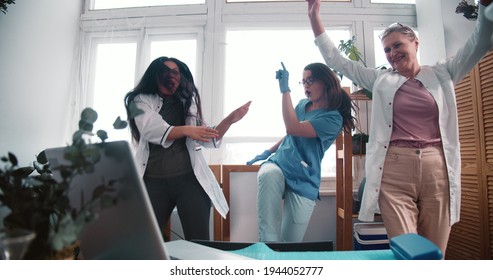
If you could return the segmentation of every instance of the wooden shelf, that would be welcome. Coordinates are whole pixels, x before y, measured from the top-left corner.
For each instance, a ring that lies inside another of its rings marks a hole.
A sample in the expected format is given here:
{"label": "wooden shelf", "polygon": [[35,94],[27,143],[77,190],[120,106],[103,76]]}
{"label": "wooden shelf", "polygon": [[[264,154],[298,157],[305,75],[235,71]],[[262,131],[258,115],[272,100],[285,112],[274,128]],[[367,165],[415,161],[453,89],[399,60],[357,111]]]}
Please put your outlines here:
{"label": "wooden shelf", "polygon": [[353,100],[369,101],[370,100],[365,94],[358,91],[359,92],[354,92],[350,94],[352,100]]}
{"label": "wooden shelf", "polygon": [[[336,174],[336,207],[337,211],[336,216],[336,249],[339,251],[347,251],[353,249],[353,219],[358,217],[353,212],[353,157],[361,157],[365,156],[364,154],[358,155],[352,155],[352,135],[343,131],[335,141],[337,153]],[[363,93],[359,91],[350,94],[351,100],[364,102],[368,112],[368,104],[371,100]]]}

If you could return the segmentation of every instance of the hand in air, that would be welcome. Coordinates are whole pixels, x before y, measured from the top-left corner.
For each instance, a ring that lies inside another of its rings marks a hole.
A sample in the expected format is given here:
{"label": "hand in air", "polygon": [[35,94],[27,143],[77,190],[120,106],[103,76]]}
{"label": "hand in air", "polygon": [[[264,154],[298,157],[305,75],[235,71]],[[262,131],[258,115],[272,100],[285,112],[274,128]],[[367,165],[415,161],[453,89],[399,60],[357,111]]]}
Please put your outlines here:
{"label": "hand in air", "polygon": [[308,1],[308,14],[309,18],[313,18],[319,15],[320,11],[320,0],[306,0],[307,3]]}
{"label": "hand in air", "polygon": [[249,101],[246,103],[229,114],[228,118],[231,124],[235,123],[242,119],[247,113],[248,112],[251,101]]}
{"label": "hand in air", "polygon": [[273,153],[268,150],[265,150],[264,152],[256,156],[255,157],[255,158],[251,160],[246,163],[247,165],[251,165],[256,162],[261,160],[265,160],[269,158],[269,156]]}
{"label": "hand in air", "polygon": [[283,69],[276,71],[276,79],[278,79],[281,93],[285,93],[290,92],[289,85],[289,73],[286,69],[282,61],[281,64]]}

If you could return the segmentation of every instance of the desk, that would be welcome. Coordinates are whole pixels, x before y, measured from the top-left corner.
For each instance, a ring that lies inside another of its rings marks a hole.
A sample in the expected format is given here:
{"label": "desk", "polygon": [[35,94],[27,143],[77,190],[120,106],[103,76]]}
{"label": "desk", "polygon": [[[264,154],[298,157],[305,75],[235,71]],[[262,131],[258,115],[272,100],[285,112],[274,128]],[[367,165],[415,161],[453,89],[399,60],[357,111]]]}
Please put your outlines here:
{"label": "desk", "polygon": [[379,250],[357,251],[337,251],[315,252],[278,252],[271,249],[266,245],[262,243],[256,243],[248,247],[242,249],[230,251],[237,254],[259,260],[397,260],[397,259],[391,250]]}
{"label": "desk", "polygon": [[386,250],[338,251],[314,252],[277,252],[270,249],[266,244],[260,243],[256,243],[248,247],[238,250],[231,251],[234,253],[254,259],[265,260],[396,260],[400,259],[409,260],[438,260],[443,259],[443,254],[437,246],[427,239],[419,235],[410,233],[397,236],[390,239],[390,249]]}

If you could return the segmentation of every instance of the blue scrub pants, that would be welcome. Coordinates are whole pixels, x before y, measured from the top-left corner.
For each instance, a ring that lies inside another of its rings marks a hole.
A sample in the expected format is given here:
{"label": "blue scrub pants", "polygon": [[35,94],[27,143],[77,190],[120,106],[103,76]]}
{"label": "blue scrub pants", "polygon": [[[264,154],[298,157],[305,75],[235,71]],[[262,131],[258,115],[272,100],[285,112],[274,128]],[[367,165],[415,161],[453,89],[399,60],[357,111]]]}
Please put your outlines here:
{"label": "blue scrub pants", "polygon": [[286,187],[285,180],[282,170],[276,164],[267,162],[261,165],[257,178],[259,187],[257,204],[259,228],[259,240],[262,242],[300,242],[302,241],[312,214],[315,206],[315,201],[309,199],[301,196],[291,191]]}

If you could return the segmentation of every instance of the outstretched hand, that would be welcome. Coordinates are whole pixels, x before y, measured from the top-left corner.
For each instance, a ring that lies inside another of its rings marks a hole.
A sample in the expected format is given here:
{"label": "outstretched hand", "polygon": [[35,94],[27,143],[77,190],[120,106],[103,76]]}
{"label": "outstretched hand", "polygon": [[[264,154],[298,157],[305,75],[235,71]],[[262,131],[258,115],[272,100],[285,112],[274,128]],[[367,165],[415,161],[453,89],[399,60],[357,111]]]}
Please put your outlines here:
{"label": "outstretched hand", "polygon": [[247,165],[251,165],[256,162],[261,160],[265,160],[273,153],[268,150],[265,150],[264,152],[256,156],[255,157],[255,158],[251,160],[246,163]]}
{"label": "outstretched hand", "polygon": [[236,109],[232,112],[229,114],[228,119],[230,122],[230,124],[236,123],[237,122],[243,118],[247,113],[248,112],[251,101],[248,101],[248,102]]}
{"label": "outstretched hand", "polygon": [[290,92],[289,83],[289,73],[286,69],[282,61],[281,64],[283,69],[276,71],[276,79],[278,79],[281,93],[285,93]]}

